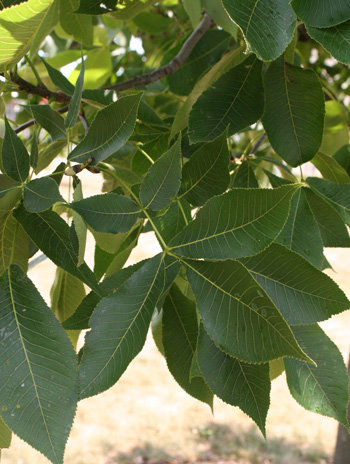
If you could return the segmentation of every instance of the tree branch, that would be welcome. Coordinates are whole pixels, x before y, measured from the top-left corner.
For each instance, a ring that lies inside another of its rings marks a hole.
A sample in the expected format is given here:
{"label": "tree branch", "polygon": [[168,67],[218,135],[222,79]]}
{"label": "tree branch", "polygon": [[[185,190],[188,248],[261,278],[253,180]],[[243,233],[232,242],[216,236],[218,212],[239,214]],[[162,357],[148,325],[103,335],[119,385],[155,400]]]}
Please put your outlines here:
{"label": "tree branch", "polygon": [[[36,119],[32,119],[28,121],[27,122],[20,125],[16,128],[14,130],[15,133],[17,134],[30,127],[36,123]],[[66,106],[64,107],[58,108],[57,111],[61,114],[67,112],[69,108],[70,107]]]}
{"label": "tree branch", "polygon": [[20,90],[24,90],[29,94],[38,95],[44,98],[50,99],[55,101],[58,103],[66,103],[70,101],[71,97],[62,92],[53,92],[49,90],[46,86],[41,83],[34,85],[27,81],[22,78],[16,74],[11,74],[11,81],[18,85]]}
{"label": "tree branch", "polygon": [[175,73],[185,62],[195,46],[208,29],[212,27],[214,23],[207,13],[205,13],[203,19],[196,29],[192,33],[185,42],[177,55],[167,64],[147,74],[139,75],[129,80],[109,86],[104,87],[105,90],[121,91],[150,84]]}

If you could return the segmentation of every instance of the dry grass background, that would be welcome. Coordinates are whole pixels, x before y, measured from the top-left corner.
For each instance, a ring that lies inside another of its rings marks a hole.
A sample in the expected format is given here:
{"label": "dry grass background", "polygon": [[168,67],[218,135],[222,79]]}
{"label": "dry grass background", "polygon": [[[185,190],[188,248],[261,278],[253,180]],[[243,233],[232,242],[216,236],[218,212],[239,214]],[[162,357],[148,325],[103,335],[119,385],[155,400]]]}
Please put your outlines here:
{"label": "dry grass background", "polygon": [[[334,420],[307,412],[296,403],[289,394],[284,374],[272,383],[271,407],[267,420],[267,441],[264,440],[254,423],[238,409],[216,400],[213,415],[208,407],[188,396],[177,384],[167,370],[165,361],[157,350],[150,335],[142,352],[131,364],[120,380],[114,387],[100,395],[80,402],[66,450],[65,464],[180,464],[188,463],[255,464],[287,464],[330,463],[335,443],[337,425]],[[326,271],[350,297],[350,250],[331,249],[327,251],[327,257],[335,271]],[[48,462],[44,457],[15,436],[9,450],[3,450],[2,464],[43,464]],[[346,360],[350,346],[350,310],[341,315],[334,317],[321,325],[339,347]],[[31,270],[30,275],[47,301],[54,274],[54,266],[47,260]],[[145,234],[130,259],[130,264],[146,257],[154,255],[157,251],[157,244],[152,234]],[[91,262],[93,252],[92,247],[88,250],[87,260]]]}

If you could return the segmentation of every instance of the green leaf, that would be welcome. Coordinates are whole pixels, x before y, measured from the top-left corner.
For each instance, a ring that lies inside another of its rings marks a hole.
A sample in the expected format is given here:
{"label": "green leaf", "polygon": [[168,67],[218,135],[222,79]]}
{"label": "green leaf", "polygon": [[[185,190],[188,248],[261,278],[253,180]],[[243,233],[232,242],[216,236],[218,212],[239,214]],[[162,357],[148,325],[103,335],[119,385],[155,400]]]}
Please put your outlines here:
{"label": "green leaf", "polygon": [[243,265],[237,261],[231,260],[218,262],[185,260],[186,269],[189,282],[195,295],[198,308],[205,327],[210,336],[218,347],[226,353],[243,361],[255,363],[266,362],[284,356],[292,356],[303,360],[310,361],[297,344],[290,328],[272,301]]}
{"label": "green leaf", "polygon": [[40,46],[45,39],[51,32],[57,24],[59,19],[59,0],[53,0],[50,7],[47,12],[45,16],[45,20],[43,20],[35,35],[30,48],[30,55],[31,57],[35,56]]}
{"label": "green leaf", "polygon": [[241,47],[227,53],[214,65],[210,69],[205,75],[198,80],[189,96],[187,98],[185,102],[178,111],[174,119],[171,131],[170,138],[174,138],[176,134],[188,126],[188,120],[191,109],[200,96],[204,91],[224,74],[230,70],[230,69],[243,61],[245,57],[242,47]]}
{"label": "green leaf", "polygon": [[22,141],[11,127],[6,117],[5,118],[5,135],[2,148],[2,163],[5,173],[12,179],[18,182],[23,183],[27,178],[29,174],[29,155]]}
{"label": "green leaf", "polygon": [[223,5],[234,22],[242,29],[247,45],[247,51],[253,51],[261,60],[268,61],[274,60],[282,54],[292,39],[296,25],[296,17],[290,5],[288,0],[279,1],[271,0],[222,0]]}
{"label": "green leaf", "polygon": [[320,172],[324,178],[331,181],[339,184],[346,183],[350,183],[350,178],[348,174],[344,168],[338,163],[334,157],[328,155],[321,152],[318,152],[312,161],[314,165]]}
{"label": "green leaf", "polygon": [[309,25],[317,27],[325,28],[342,23],[350,19],[350,0],[343,0],[340,2],[335,2],[332,0],[310,0],[306,2],[303,0],[292,0],[291,5],[299,18]]}
{"label": "green leaf", "polygon": [[282,229],[289,213],[291,197],[299,187],[296,183],[275,189],[235,189],[225,194],[213,198],[206,203],[204,207],[199,210],[194,221],[192,222],[169,243],[174,252],[182,256],[219,260],[253,255],[265,248],[272,242]]}
{"label": "green leaf", "polygon": [[263,169],[264,172],[268,178],[272,187],[275,188],[292,183],[291,181],[275,175],[271,172],[267,170]]}
{"label": "green leaf", "polygon": [[270,394],[271,384],[269,376],[269,364],[263,364],[258,365],[245,363],[228,355],[219,349],[211,339],[201,323],[199,334],[197,352],[197,358],[200,369],[206,381],[211,389],[217,396],[230,405],[237,406],[255,421],[265,437],[266,433],[265,427],[266,418],[270,403]]}
{"label": "green leaf", "polygon": [[29,238],[19,223],[14,218],[11,211],[0,217],[0,276],[8,268],[10,264],[16,264],[20,266],[25,273],[28,267],[29,251]]}
{"label": "green leaf", "polygon": [[284,361],[283,363],[283,358],[278,358],[280,359],[277,359],[270,361],[270,377],[271,381],[279,377],[285,370]]}
{"label": "green leaf", "polygon": [[39,152],[38,141],[36,130],[35,127],[33,132],[32,139],[31,147],[30,160],[30,166],[33,167],[34,171],[37,168]]}
{"label": "green leaf", "polygon": [[[78,279],[60,268],[57,268],[54,282],[50,290],[51,306],[52,311],[60,322],[64,321],[73,314],[85,296],[85,291],[84,284]],[[68,331],[67,333],[74,347],[76,346],[80,332],[78,331]]]}
{"label": "green leaf", "polygon": [[241,259],[240,261],[264,290],[277,307],[288,324],[295,325],[303,325],[310,324],[327,319],[333,315],[338,314],[349,308],[349,302],[344,293],[331,278],[314,267],[307,261],[297,254],[278,244],[273,243],[268,248],[257,255],[250,258]]}
{"label": "green leaf", "polygon": [[66,94],[70,96],[73,95],[75,87],[69,81],[61,72],[53,67],[42,58],[41,59],[41,60],[45,66],[48,72],[50,78],[54,85],[57,87]]}
{"label": "green leaf", "polygon": [[100,161],[102,161],[115,152],[124,145],[134,130],[139,102],[142,94],[137,94],[124,97],[111,104],[98,112],[90,127],[86,136],[73,150],[68,157],[69,160],[81,163],[85,162],[91,157],[93,157],[93,164],[97,164]]}
{"label": "green leaf", "polygon": [[264,76],[265,92],[265,110],[262,121],[270,142],[275,151],[291,166],[296,167],[308,161],[314,157],[322,142],[325,108],[323,91],[317,75],[314,71],[297,67],[284,62],[284,56],[270,65]]}
{"label": "green leaf", "polygon": [[67,144],[66,138],[54,142],[50,141],[39,153],[38,162],[37,166],[35,169],[35,174],[39,173],[44,169],[51,163]]}
{"label": "green leaf", "polygon": [[84,0],[79,6],[77,12],[82,13],[88,15],[98,15],[106,13],[115,11],[117,0],[106,0],[102,1],[96,0]]}
{"label": "green leaf", "polygon": [[347,417],[347,406],[349,399],[349,381],[345,364],[339,349],[317,325],[303,327],[293,327],[293,331],[298,341],[307,354],[315,360],[317,367],[311,364],[289,359],[284,359],[288,385],[291,393],[295,400],[307,410],[321,414],[325,416],[332,417],[349,429]]}
{"label": "green leaf", "polygon": [[201,4],[201,0],[184,0],[183,3],[184,8],[191,22],[193,29],[197,26],[201,19],[202,8]]}
{"label": "green leaf", "polygon": [[85,398],[106,390],[116,383],[131,361],[140,351],[144,344],[153,312],[164,286],[164,263],[162,255],[158,255],[145,263],[135,274],[133,274],[117,292],[101,300],[94,312],[89,323],[91,331],[87,333],[79,370],[80,380],[80,399]]}
{"label": "green leaf", "polygon": [[1,449],[5,448],[9,448],[11,444],[12,434],[11,430],[9,429],[0,416],[0,452],[1,454]]}
{"label": "green leaf", "polygon": [[96,279],[93,273],[85,263],[77,267],[78,256],[70,239],[70,233],[69,226],[59,215],[52,211],[46,211],[39,213],[29,213],[22,204],[13,212],[14,216],[22,226],[35,244],[58,266],[65,270],[85,283],[99,294],[98,286]]}
{"label": "green leaf", "polygon": [[[188,95],[196,82],[204,73],[209,68],[213,65],[220,59],[227,47],[229,42],[229,36],[226,32],[218,30],[208,30],[195,46],[185,63],[173,74],[167,77],[167,82],[171,91],[180,95]],[[179,51],[181,43],[179,46],[165,54],[161,64],[167,64],[176,54]],[[192,5],[194,0],[191,0]]]}
{"label": "green leaf", "polygon": [[333,182],[323,179],[310,177],[305,180],[310,186],[315,193],[332,205],[335,210],[339,213],[345,223],[350,226],[350,184],[337,184]]}
{"label": "green leaf", "polygon": [[346,144],[336,151],[336,152],[333,156],[333,157],[343,168],[347,173],[350,177],[350,145]]}
{"label": "green leaf", "polygon": [[263,112],[264,105],[262,75],[262,62],[251,56],[238,66],[230,70],[216,81],[211,88],[206,91],[201,95],[193,106],[189,116],[189,135],[191,144],[204,141],[212,141],[224,132],[229,125],[228,134],[229,136],[254,123],[260,118]]}
{"label": "green leaf", "polygon": [[169,243],[174,236],[175,236],[192,220],[191,215],[191,207],[186,201],[182,200],[177,201],[172,203],[166,213],[160,216],[153,218],[152,220],[155,226],[160,233],[165,243]]}
{"label": "green leaf", "polygon": [[311,38],[312,38],[318,42],[332,55],[341,62],[350,65],[350,20],[337,25],[320,29],[307,25],[307,31]]}
{"label": "green leaf", "polygon": [[32,115],[37,122],[51,135],[52,141],[56,141],[66,137],[64,121],[63,117],[56,111],[51,108],[50,105],[31,105],[25,107]]}
{"label": "green leaf", "polygon": [[137,15],[143,11],[153,3],[153,0],[124,0],[124,8],[119,7],[117,11],[108,14],[108,16],[120,20],[128,20],[132,19]]}
{"label": "green leaf", "polygon": [[323,243],[325,247],[350,247],[350,239],[348,230],[340,214],[324,199],[317,195],[310,189],[305,190],[309,205],[316,220],[320,231]]}
{"label": "green leaf", "polygon": [[[50,15],[52,14],[51,6],[54,0],[30,0],[22,4],[13,6],[11,8],[0,10],[0,41],[1,45],[0,56],[0,72],[4,72],[14,66],[30,49],[38,33],[42,34],[43,26],[48,19],[51,25]],[[46,30],[45,35],[49,32]]]}
{"label": "green leaf", "polygon": [[236,24],[232,20],[223,6],[221,2],[214,2],[211,0],[202,0],[202,4],[204,11],[206,11],[208,15],[212,18],[214,22],[224,30],[229,33],[236,39],[237,37],[238,28]]}
{"label": "green leaf", "polygon": [[234,188],[258,188],[259,186],[258,182],[255,175],[254,171],[249,161],[243,161],[241,165],[237,168],[234,174],[232,186]]}
{"label": "green leaf", "polygon": [[79,0],[60,0],[60,23],[64,31],[75,38],[83,43],[87,47],[91,47],[93,44],[93,25],[91,17],[80,14],[75,13],[79,6]]}
{"label": "green leaf", "polygon": [[181,140],[180,136],[173,146],[151,166],[141,185],[140,196],[140,200],[145,207],[157,211],[169,206],[169,205],[176,195],[180,187],[181,177]]}
{"label": "green leaf", "polygon": [[84,298],[72,316],[69,317],[62,325],[67,330],[81,330],[89,328],[89,320],[96,306],[103,297],[111,295],[115,291],[122,287],[124,284],[145,262],[144,261],[120,270],[114,274],[104,279],[99,286],[99,291],[100,295],[92,291]]}
{"label": "green leaf", "polygon": [[[80,215],[73,210],[72,212],[73,220],[72,227],[73,225],[78,241],[78,248],[79,246],[78,255],[78,260],[77,265],[79,266],[84,263],[84,258],[86,246],[87,232],[87,227],[85,222]],[[74,188],[73,197],[73,201],[79,201],[83,199],[82,185],[81,181],[78,181]]]}
{"label": "green leaf", "polygon": [[167,362],[168,369],[181,387],[189,394],[195,398],[206,403],[212,408],[213,406],[213,395],[212,393],[202,378],[197,377],[190,380],[190,372],[193,359],[195,355],[198,335],[198,323],[196,307],[195,303],[184,296],[175,283],[171,288],[166,298],[163,306],[162,329],[162,337],[165,357]]}
{"label": "green leaf", "polygon": [[65,121],[65,128],[68,129],[74,126],[76,122],[79,112],[80,104],[82,96],[84,79],[84,74],[85,70],[83,52],[82,55],[82,62],[80,72],[77,80],[72,98],[69,105],[69,109]]}
{"label": "green leaf", "polygon": [[18,266],[13,266],[9,271],[4,273],[0,279],[0,318],[2,322],[0,341],[2,347],[0,358],[0,386],[3,420],[17,435],[43,454],[54,463],[63,463],[64,450],[75,413],[77,401],[77,362],[75,352],[65,332],[32,283]]}
{"label": "green leaf", "polygon": [[[103,89],[100,89],[110,77],[112,72],[112,65],[110,49],[109,47],[98,47],[87,51],[86,54],[86,58],[84,62],[85,69],[83,98],[97,101],[105,105],[106,95],[105,97]],[[69,77],[70,82],[76,82],[82,65],[78,65],[72,72]],[[86,90],[90,90],[90,92],[86,92]]]}
{"label": "green leaf", "polygon": [[89,226],[98,232],[107,233],[119,233],[129,231],[135,223],[139,216],[140,212],[140,207],[130,198],[112,193],[107,193],[93,196],[80,201],[71,203],[69,207],[80,214]]}
{"label": "green leaf", "polygon": [[181,196],[185,196],[186,200],[195,206],[201,206],[209,199],[214,196],[223,193],[227,188],[230,180],[229,169],[229,154],[227,144],[227,133],[226,131],[212,142],[203,145],[192,155],[188,162],[184,165],[182,173],[182,183],[180,192]]}
{"label": "green leaf", "polygon": [[349,131],[348,129],[350,121],[348,111],[342,102],[331,100],[325,103],[326,112],[325,116],[323,137],[320,151],[329,155],[332,156],[343,146],[349,143]]}
{"label": "green leaf", "polygon": [[60,194],[57,183],[53,179],[49,177],[43,177],[36,179],[32,180],[24,186],[24,204],[27,210],[33,212],[40,212],[44,211],[48,209],[55,203],[59,201],[66,202]]}
{"label": "green leaf", "polygon": [[307,202],[306,193],[307,188],[301,188],[294,195],[291,202],[291,209],[286,224],[278,236],[275,241],[300,254],[316,267],[322,270],[323,258],[323,243],[318,225]]}

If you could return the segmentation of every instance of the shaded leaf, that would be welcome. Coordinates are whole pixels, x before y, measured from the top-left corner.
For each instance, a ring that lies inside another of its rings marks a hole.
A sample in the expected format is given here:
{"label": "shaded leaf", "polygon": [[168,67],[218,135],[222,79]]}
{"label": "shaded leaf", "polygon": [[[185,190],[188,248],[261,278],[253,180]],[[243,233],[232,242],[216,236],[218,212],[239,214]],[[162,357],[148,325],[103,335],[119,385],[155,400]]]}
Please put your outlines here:
{"label": "shaded leaf", "polygon": [[287,359],[284,360],[286,370],[288,386],[292,395],[297,402],[306,409],[326,416],[334,418],[349,429],[347,417],[347,405],[349,398],[349,381],[345,364],[341,354],[336,346],[321,329],[318,325],[303,327],[293,327],[294,334],[301,346],[310,357],[316,362],[317,366],[297,360]]}
{"label": "shaded leaf", "polygon": [[349,115],[346,108],[340,101],[330,100],[325,103],[326,114],[325,115],[323,137],[320,151],[331,156],[332,156],[343,146],[349,143]]}
{"label": "shaded leaf", "polygon": [[22,204],[14,212],[14,216],[22,226],[35,244],[57,265],[82,281],[99,293],[98,286],[96,279],[93,273],[85,263],[77,268],[78,255],[71,242],[69,227],[67,224],[59,215],[52,211],[46,211],[39,213],[29,213]]}
{"label": "shaded leaf", "polygon": [[50,105],[31,105],[25,107],[32,115],[37,122],[51,135],[53,142],[66,137],[65,130],[64,120],[62,116],[56,111],[52,109]]}
{"label": "shaded leaf", "polygon": [[307,201],[306,194],[306,188],[301,188],[296,192],[291,201],[291,209],[286,223],[280,234],[276,237],[275,241],[300,254],[316,267],[322,269],[323,257],[323,244],[319,228]]}
{"label": "shaded leaf", "polygon": [[212,393],[202,378],[197,377],[190,380],[190,372],[193,359],[196,349],[198,333],[198,323],[196,307],[195,303],[184,296],[175,283],[171,288],[167,296],[163,305],[162,330],[162,338],[165,356],[168,368],[175,379],[186,392],[195,398],[206,403],[212,408],[213,406],[213,395]]}
{"label": "shaded leaf", "polygon": [[195,258],[218,259],[236,258],[255,254],[268,246],[275,238],[283,227],[289,213],[291,197],[299,187],[296,183],[272,190],[268,189],[236,189],[220,196],[215,197],[208,201],[198,212],[195,219],[172,240],[170,244],[176,254]]}
{"label": "shaded leaf", "polygon": [[29,175],[29,155],[22,141],[11,127],[6,117],[5,118],[5,135],[2,147],[2,165],[5,172],[9,177],[17,182],[23,183]]}
{"label": "shaded leaf", "polygon": [[212,141],[224,132],[229,125],[228,134],[229,136],[250,125],[256,122],[262,115],[264,106],[262,76],[262,62],[251,56],[238,66],[230,70],[216,81],[211,88],[207,90],[201,95],[193,106],[189,116],[189,137],[191,143],[206,141]]}
{"label": "shaded leaf", "polygon": [[261,59],[265,61],[270,61],[275,59],[281,55],[291,41],[293,36],[296,25],[296,17],[290,5],[288,0],[279,1],[271,0],[222,0],[223,5],[234,22],[239,25],[244,34],[247,45],[247,51],[253,51]]}
{"label": "shaded leaf", "polygon": [[65,202],[59,191],[57,183],[53,179],[49,177],[44,177],[32,180],[24,185],[24,205],[28,211],[35,212],[39,212],[44,211],[48,209],[55,203],[59,201]]}
{"label": "shaded leaf", "polygon": [[115,291],[122,287],[127,280],[144,264],[144,262],[140,262],[132,266],[127,267],[104,279],[99,286],[99,296],[96,292],[92,291],[84,298],[72,316],[63,322],[63,327],[67,330],[81,330],[89,328],[89,320],[96,306],[103,297],[110,295]]}
{"label": "shaded leaf", "polygon": [[310,0],[306,2],[303,0],[292,0],[291,5],[299,18],[309,25],[317,27],[325,28],[339,24],[350,19],[350,0],[343,0],[340,2],[335,2],[332,0]]}
{"label": "shaded leaf", "polygon": [[290,356],[309,361],[309,358],[305,355],[296,342],[290,328],[274,304],[241,263],[231,260],[217,262],[185,260],[188,279],[195,295],[198,308],[205,327],[210,336],[218,347],[226,353],[243,361],[258,363],[264,362],[284,356]]}
{"label": "shaded leaf", "polygon": [[85,162],[91,157],[93,157],[93,164],[97,164],[100,160],[101,162],[124,145],[134,130],[139,102],[142,94],[139,93],[134,95],[124,97],[111,104],[98,112],[90,127],[86,136],[73,150],[68,157],[69,160],[81,163]]}
{"label": "shaded leaf", "polygon": [[192,220],[191,215],[191,208],[189,204],[182,199],[172,203],[166,213],[160,216],[153,218],[152,220],[155,226],[160,233],[165,243],[169,243],[173,237],[174,237]]}
{"label": "shaded leaf", "polygon": [[243,161],[241,165],[237,168],[234,174],[232,185],[233,188],[258,188],[259,186],[258,182],[255,175],[254,171],[251,165],[248,161]]}
{"label": "shaded leaf", "polygon": [[250,258],[241,259],[240,261],[269,296],[279,310],[286,321],[292,325],[305,325],[328,319],[332,315],[340,313],[349,308],[350,303],[343,292],[331,278],[314,267],[307,261],[297,254],[278,244],[273,243],[265,250],[257,255]]}
{"label": "shaded leaf", "polygon": [[321,235],[323,243],[325,247],[350,247],[350,239],[348,230],[341,215],[324,199],[317,195],[310,189],[305,189],[307,200],[318,225]]}
{"label": "shaded leaf", "polygon": [[[74,228],[78,241],[78,260],[77,265],[79,266],[84,263],[84,258],[86,246],[87,232],[87,227],[85,222],[80,215],[73,210],[72,213],[73,219],[71,227],[75,227]],[[75,201],[79,201],[83,199],[82,185],[81,181],[77,181],[76,185],[74,186],[73,199]]]}
{"label": "shaded leaf", "polygon": [[10,264],[16,264],[20,266],[25,273],[28,267],[29,251],[29,238],[21,226],[13,217],[12,213],[9,212],[0,218],[0,275],[8,268]]}
{"label": "shaded leaf", "polygon": [[84,74],[85,70],[83,52],[82,55],[82,62],[80,72],[77,80],[75,86],[74,92],[71,100],[69,105],[69,109],[65,121],[65,127],[68,129],[74,126],[76,122],[79,113],[79,109],[82,96],[84,79]]}
{"label": "shaded leaf", "polygon": [[85,0],[81,3],[77,12],[84,14],[91,15],[97,15],[115,11],[117,2],[117,0],[106,0],[102,1],[96,0]]}
{"label": "shaded leaf", "polygon": [[35,169],[35,174],[39,173],[49,165],[63,149],[67,144],[66,138],[65,138],[52,143],[51,140],[45,147],[45,148],[39,151],[38,162],[37,166]]}
{"label": "shaded leaf", "polygon": [[202,4],[204,11],[206,11],[208,15],[212,18],[214,22],[224,30],[229,33],[236,39],[237,37],[238,28],[236,24],[232,20],[223,6],[221,2],[214,2],[211,0],[202,0]]}
{"label": "shaded leaf", "polygon": [[77,364],[75,352],[65,332],[40,295],[33,284],[17,266],[14,266],[0,278],[0,309],[2,328],[0,336],[2,348],[0,358],[0,394],[2,405],[2,417],[5,422],[16,434],[42,453],[55,464],[62,463],[65,446],[74,417],[77,403]]}
{"label": "shaded leaf", "polygon": [[272,187],[275,188],[277,188],[284,185],[292,183],[291,181],[275,175],[269,171],[264,169],[264,172],[268,178]]}
{"label": "shaded leaf", "polygon": [[0,11],[0,41],[1,45],[0,56],[0,72],[3,72],[14,66],[30,49],[35,38],[40,34],[44,38],[49,31],[43,30],[43,26],[47,20],[51,24],[50,18],[52,13],[51,7],[54,2],[51,0],[31,0]]}
{"label": "shaded leaf", "polygon": [[314,192],[322,198],[330,203],[333,207],[340,215],[345,223],[350,227],[350,184],[337,184],[328,180],[314,177],[310,177],[305,180],[310,186]]}
{"label": "shaded leaf", "polygon": [[82,42],[85,46],[90,47],[93,45],[93,25],[91,17],[80,14],[75,13],[79,6],[79,0],[60,0],[60,24],[65,32]]}
{"label": "shaded leaf", "polygon": [[294,167],[302,164],[314,157],[322,142],[325,108],[323,91],[318,77],[314,71],[297,67],[285,62],[283,56],[270,65],[264,76],[265,94],[265,110],[262,121],[270,142],[275,151],[290,165]]}
{"label": "shaded leaf", "polygon": [[321,152],[318,152],[312,161],[314,165],[320,172],[325,179],[335,182],[339,184],[346,183],[350,183],[350,178],[348,174],[344,168],[336,161],[333,156],[330,156]]}
{"label": "shaded leaf", "polygon": [[89,324],[92,330],[87,333],[79,370],[80,386],[80,399],[85,398],[106,390],[116,383],[131,361],[143,347],[153,312],[164,286],[164,264],[162,255],[158,255],[145,263],[135,274],[130,277],[119,291],[101,300],[90,319]]}
{"label": "shaded leaf", "polygon": [[269,376],[269,364],[250,364],[243,362],[228,355],[219,349],[211,339],[201,323],[199,333],[197,355],[199,367],[206,381],[214,394],[230,405],[237,406],[255,421],[264,436],[266,435],[265,426],[266,418],[270,403],[270,394],[271,384]]}
{"label": "shaded leaf", "polygon": [[229,154],[227,144],[227,131],[210,143],[205,144],[198,149],[184,166],[182,172],[181,196],[185,196],[186,200],[196,206],[203,205],[207,200],[216,195],[223,193],[227,188],[230,180],[229,171]]}
{"label": "shaded leaf", "polygon": [[348,144],[340,148],[333,156],[333,157],[343,168],[347,173],[350,177],[350,145]]}
{"label": "shaded leaf", "polygon": [[145,207],[157,211],[169,206],[169,205],[176,195],[180,187],[181,177],[181,140],[180,136],[173,146],[151,166],[141,185],[140,194],[140,200]]}
{"label": "shaded leaf", "polygon": [[52,66],[42,58],[41,59],[41,60],[45,66],[48,72],[50,78],[54,85],[57,87],[66,94],[70,96],[73,95],[75,87],[69,81],[61,72]]}
{"label": "shaded leaf", "polygon": [[31,147],[30,160],[30,166],[35,170],[37,166],[38,162],[39,149],[38,144],[38,140],[37,135],[35,127],[33,132],[32,139]]}
{"label": "shaded leaf", "polygon": [[108,233],[119,233],[129,231],[135,223],[139,216],[140,212],[140,207],[130,198],[112,193],[107,193],[93,196],[70,204],[70,208],[79,213],[84,219],[90,227],[99,232]]}
{"label": "shaded leaf", "polygon": [[[218,30],[208,30],[199,41],[193,49],[185,63],[173,74],[167,77],[167,82],[171,91],[180,95],[187,95],[192,89],[197,80],[202,76],[204,72],[218,61],[228,46],[229,40],[229,36],[226,32]],[[166,64],[174,57],[179,50],[182,43],[179,46],[165,54],[162,63]],[[189,3],[194,4],[193,0]]]}
{"label": "shaded leaf", "polygon": [[[350,21],[346,21],[332,27],[327,27],[320,29],[307,25],[307,31],[311,38],[312,38],[318,42],[332,55],[338,60],[346,64],[350,65]],[[349,19],[350,17],[350,2],[349,4]]]}

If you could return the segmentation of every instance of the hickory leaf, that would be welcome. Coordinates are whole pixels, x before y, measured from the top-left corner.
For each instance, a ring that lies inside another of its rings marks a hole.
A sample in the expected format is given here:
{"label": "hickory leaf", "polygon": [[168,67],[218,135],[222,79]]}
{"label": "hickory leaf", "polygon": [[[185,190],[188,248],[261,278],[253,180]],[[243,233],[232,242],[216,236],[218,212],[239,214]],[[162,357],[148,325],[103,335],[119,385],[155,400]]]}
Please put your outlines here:
{"label": "hickory leaf", "polygon": [[142,94],[139,93],[134,95],[126,96],[120,99],[99,111],[92,123],[86,136],[73,150],[68,157],[69,160],[81,163],[86,162],[89,158],[93,157],[93,164],[97,164],[100,161],[102,161],[115,152],[124,145],[133,132],[136,120],[138,107]]}
{"label": "hickory leaf", "polygon": [[[331,278],[314,267],[307,261],[299,255],[278,244],[273,243],[265,250],[253,257],[241,259],[240,261],[269,296],[279,310],[286,321],[291,325],[305,325],[324,320],[349,308],[350,303],[343,292]],[[293,273],[289,272],[293,268]]]}
{"label": "hickory leaf", "polygon": [[6,117],[5,120],[5,135],[2,148],[2,163],[5,173],[12,179],[17,182],[23,183],[29,175],[29,169],[30,165],[28,153],[22,141],[11,127]]}
{"label": "hickory leaf", "polygon": [[55,203],[59,201],[65,201],[61,195],[60,195],[57,183],[50,177],[41,177],[43,178],[34,179],[25,185],[24,190],[24,205],[28,211],[35,212],[40,212],[44,211],[48,209]]}
{"label": "hickory leaf", "polygon": [[292,356],[303,360],[310,361],[298,345],[290,328],[274,304],[262,288],[253,278],[240,262],[232,260],[218,262],[185,260],[187,275],[196,299],[198,309],[206,329],[217,346],[226,353],[243,361],[255,363],[260,363],[284,356]]}
{"label": "hickory leaf", "polygon": [[298,17],[308,25],[322,28],[326,28],[332,26],[342,23],[350,19],[350,0],[343,0],[340,2],[335,2],[332,0],[309,0],[306,2],[303,0],[292,0],[291,5]]}
{"label": "hickory leaf", "polygon": [[0,356],[0,394],[2,405],[2,417],[7,425],[19,436],[41,452],[55,464],[63,463],[64,450],[76,410],[78,381],[76,354],[65,332],[32,283],[19,267],[13,266],[0,277],[0,312],[1,328],[0,340],[2,348]]}
{"label": "hickory leaf", "polygon": [[286,358],[284,361],[286,370],[288,386],[292,395],[297,402],[306,409],[326,416],[334,418],[345,426],[349,431],[349,426],[347,416],[347,406],[349,399],[349,381],[345,364],[341,354],[336,346],[321,329],[318,325],[293,327],[293,331],[298,342],[305,352],[315,360],[317,366],[297,360]]}
{"label": "hickory leaf", "polygon": [[265,248],[272,242],[282,229],[289,213],[290,200],[292,196],[299,187],[296,183],[272,190],[266,189],[236,189],[211,199],[198,212],[195,219],[172,240],[170,244],[176,254],[193,258],[220,259],[236,258],[253,255]]}
{"label": "hickory leaf", "polygon": [[253,51],[261,59],[265,61],[270,61],[275,59],[281,55],[291,41],[296,25],[296,16],[291,7],[288,0],[276,2],[275,0],[221,0],[224,6],[232,20],[242,29],[247,45],[248,51]]}
{"label": "hickory leaf", "polygon": [[271,385],[269,374],[269,364],[248,364],[230,356],[218,348],[207,333],[202,324],[200,325],[197,352],[197,358],[199,367],[206,381],[211,389],[217,396],[230,405],[237,406],[244,412],[254,420],[264,435],[266,434],[265,429],[266,418],[270,403],[269,397]]}
{"label": "hickory leaf", "polygon": [[106,390],[112,386],[121,376],[131,361],[143,347],[153,312],[164,286],[164,263],[162,255],[158,255],[145,263],[135,274],[129,278],[118,292],[104,298],[97,306],[89,322],[91,329],[86,335],[84,348],[79,370],[80,386],[80,399],[85,398]]}

